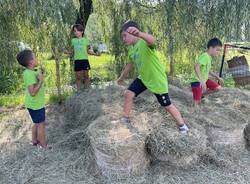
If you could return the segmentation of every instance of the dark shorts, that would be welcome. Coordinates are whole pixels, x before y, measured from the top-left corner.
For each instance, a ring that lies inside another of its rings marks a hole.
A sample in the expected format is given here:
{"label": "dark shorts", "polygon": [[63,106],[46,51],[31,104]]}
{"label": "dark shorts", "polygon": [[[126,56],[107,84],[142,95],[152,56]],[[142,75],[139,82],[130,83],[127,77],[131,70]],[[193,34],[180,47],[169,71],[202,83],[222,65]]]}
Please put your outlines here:
{"label": "dark shorts", "polygon": [[[136,97],[140,94],[146,90],[147,90],[147,88],[139,78],[136,78],[131,84],[128,89],[129,90],[133,92],[134,92]],[[161,106],[163,106],[163,107],[171,105],[171,103],[168,93],[162,94],[155,94],[154,92],[154,94],[156,97]]]}
{"label": "dark shorts", "polygon": [[28,108],[29,113],[33,122],[33,123],[37,124],[38,123],[45,122],[45,108],[44,108],[37,110],[33,110]]}
{"label": "dark shorts", "polygon": [[90,65],[88,60],[75,60],[74,63],[74,71],[75,71],[78,72],[76,71],[90,70],[90,68],[91,70]]}

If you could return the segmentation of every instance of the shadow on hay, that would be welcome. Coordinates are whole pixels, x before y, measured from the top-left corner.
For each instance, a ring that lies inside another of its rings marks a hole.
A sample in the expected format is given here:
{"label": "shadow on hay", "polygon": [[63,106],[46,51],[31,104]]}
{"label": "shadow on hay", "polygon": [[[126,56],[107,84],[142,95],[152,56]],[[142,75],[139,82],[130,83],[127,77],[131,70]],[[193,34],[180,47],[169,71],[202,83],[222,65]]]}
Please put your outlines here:
{"label": "shadow on hay", "polygon": [[101,89],[85,89],[85,90],[79,93],[75,94],[67,99],[65,106],[66,119],[67,123],[65,123],[65,130],[67,131],[74,128],[78,127],[82,129],[86,129],[92,121],[102,114],[102,103],[103,99],[102,98]]}

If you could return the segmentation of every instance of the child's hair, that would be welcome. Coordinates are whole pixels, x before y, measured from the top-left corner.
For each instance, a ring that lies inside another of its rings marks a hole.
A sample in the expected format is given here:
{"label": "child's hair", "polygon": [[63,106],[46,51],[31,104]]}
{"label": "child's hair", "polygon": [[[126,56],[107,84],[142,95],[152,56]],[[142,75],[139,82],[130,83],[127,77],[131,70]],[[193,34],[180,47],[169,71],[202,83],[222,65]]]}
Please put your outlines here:
{"label": "child's hair", "polygon": [[210,40],[209,41],[207,45],[207,48],[219,46],[222,47],[222,43],[218,38],[214,38]]}
{"label": "child's hair", "polygon": [[83,33],[84,33],[84,26],[80,24],[74,24],[72,28],[72,34],[74,32],[74,28],[75,29]]}
{"label": "child's hair", "polygon": [[127,21],[123,24],[121,28],[121,32],[125,31],[130,27],[134,27],[140,30],[140,28],[138,24],[134,21],[129,21],[131,20]]}
{"label": "child's hair", "polygon": [[25,67],[27,67],[29,65],[29,61],[33,59],[33,54],[32,50],[26,49],[22,51],[17,54],[16,58],[19,64]]}

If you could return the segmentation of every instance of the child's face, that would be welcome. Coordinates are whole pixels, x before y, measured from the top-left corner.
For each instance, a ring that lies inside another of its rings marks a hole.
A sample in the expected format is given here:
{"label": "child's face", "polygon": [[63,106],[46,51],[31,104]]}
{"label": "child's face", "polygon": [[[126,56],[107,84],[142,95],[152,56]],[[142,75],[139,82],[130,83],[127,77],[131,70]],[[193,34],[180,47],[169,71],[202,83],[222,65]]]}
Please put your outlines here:
{"label": "child's face", "polygon": [[221,46],[217,46],[215,47],[211,47],[209,48],[210,52],[211,55],[214,56],[219,56],[220,52],[221,54],[222,47]]}
{"label": "child's face", "polygon": [[83,33],[82,31],[78,31],[75,27],[74,30],[75,31],[73,31],[75,36],[78,37],[76,38],[82,37]]}
{"label": "child's face", "polygon": [[33,55],[32,60],[29,61],[29,66],[33,68],[35,68],[38,64],[38,62],[36,58],[34,53],[31,55]]}
{"label": "child's face", "polygon": [[135,43],[136,39],[136,37],[132,35],[125,31],[123,31],[122,34],[122,38],[123,42],[127,45],[131,45]]}

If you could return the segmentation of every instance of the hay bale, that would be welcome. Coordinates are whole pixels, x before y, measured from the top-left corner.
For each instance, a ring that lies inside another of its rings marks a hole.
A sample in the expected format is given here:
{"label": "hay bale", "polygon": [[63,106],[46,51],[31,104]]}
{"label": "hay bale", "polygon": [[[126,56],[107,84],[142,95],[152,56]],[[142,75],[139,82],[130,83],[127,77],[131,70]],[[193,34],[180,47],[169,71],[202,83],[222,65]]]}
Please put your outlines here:
{"label": "hay bale", "polygon": [[71,125],[73,127],[77,127],[81,126],[81,128],[87,128],[90,122],[96,119],[101,114],[102,110],[101,105],[101,101],[102,99],[100,90],[94,89],[85,89],[85,90],[72,96],[68,98],[65,104],[66,114],[68,121]]}
{"label": "hay bale", "polygon": [[87,134],[89,138],[92,152],[95,158],[95,162],[101,173],[101,174],[109,179],[114,180],[127,178],[134,175],[142,175],[149,165],[150,160],[148,155],[145,149],[145,137],[141,135],[137,131],[133,131],[125,125],[118,121],[112,121],[106,116],[102,116],[94,121],[87,129]]}
{"label": "hay bale", "polygon": [[250,122],[244,129],[244,137],[246,141],[247,145],[249,145],[250,147]]}
{"label": "hay bale", "polygon": [[206,152],[207,146],[207,138],[204,130],[200,130],[192,128],[190,132],[186,135],[181,134],[175,129],[168,128],[168,127],[161,126],[149,136],[148,135],[147,144],[148,150],[153,160],[164,161],[168,162],[173,165],[180,167],[186,167],[191,165],[195,163],[199,160],[199,156]]}

